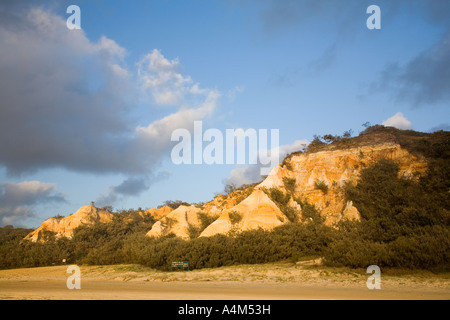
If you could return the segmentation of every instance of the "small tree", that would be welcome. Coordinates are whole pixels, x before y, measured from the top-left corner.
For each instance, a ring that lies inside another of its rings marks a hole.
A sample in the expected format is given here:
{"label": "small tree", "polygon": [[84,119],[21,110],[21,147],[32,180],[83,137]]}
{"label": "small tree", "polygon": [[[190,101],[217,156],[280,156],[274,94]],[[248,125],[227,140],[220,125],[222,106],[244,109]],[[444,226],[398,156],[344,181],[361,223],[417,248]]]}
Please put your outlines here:
{"label": "small tree", "polygon": [[106,211],[110,213],[112,213],[113,209],[114,208],[110,205],[105,205],[107,206],[104,206],[100,209]]}
{"label": "small tree", "polygon": [[361,125],[366,129],[371,126],[371,123],[367,121],[368,122],[366,122],[363,124]]}
{"label": "small tree", "polygon": [[327,143],[331,143],[335,141],[336,141],[336,137],[330,134],[327,134],[323,136],[323,140]]}
{"label": "small tree", "polygon": [[348,139],[349,138],[352,136],[353,132],[352,128],[351,130],[350,128],[347,132],[346,130],[343,134],[343,137]]}
{"label": "small tree", "polygon": [[237,186],[233,183],[229,184],[226,184],[225,189],[224,187],[224,192],[227,194],[229,194],[234,191],[237,190]]}

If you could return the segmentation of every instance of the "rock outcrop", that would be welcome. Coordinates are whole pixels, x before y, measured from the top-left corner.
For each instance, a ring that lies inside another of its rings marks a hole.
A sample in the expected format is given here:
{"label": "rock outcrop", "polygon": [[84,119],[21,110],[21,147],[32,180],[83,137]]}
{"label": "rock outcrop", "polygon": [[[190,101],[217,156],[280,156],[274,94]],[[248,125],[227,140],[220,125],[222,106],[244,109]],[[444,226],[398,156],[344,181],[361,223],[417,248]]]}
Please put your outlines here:
{"label": "rock outcrop", "polygon": [[239,231],[243,231],[261,228],[266,230],[270,230],[289,221],[286,217],[272,200],[268,197],[266,193],[261,190],[255,190],[250,196],[235,206],[225,210],[223,212],[218,219],[211,224],[202,232],[200,236],[208,237],[217,234],[226,234],[234,230]]}
{"label": "rock outcrop", "polygon": [[62,218],[50,218],[43,222],[40,227],[35,230],[26,236],[24,239],[34,242],[43,242],[45,239],[45,233],[50,232],[54,233],[57,239],[63,237],[72,238],[74,230],[78,227],[84,225],[92,225],[98,222],[107,223],[112,221],[113,215],[112,213],[99,209],[92,205],[88,205],[80,208],[72,215]]}
{"label": "rock outcrop", "polygon": [[204,204],[202,208],[182,206],[166,215],[159,221],[154,224],[146,236],[155,237],[172,233],[177,236],[186,239],[190,238],[189,227],[199,228],[200,224],[197,213],[202,212],[210,217],[218,217],[200,233],[200,237],[207,237],[219,234],[230,234],[260,228],[268,230],[289,222],[288,218],[279,206],[269,198],[271,187],[292,195],[287,205],[295,210],[298,221],[305,221],[302,215],[302,207],[296,200],[314,205],[327,225],[333,225],[342,220],[360,220],[360,213],[351,201],[346,201],[344,193],[344,187],[346,183],[356,183],[362,169],[382,159],[391,159],[397,162],[400,168],[399,175],[413,177],[415,173],[423,173],[427,167],[426,161],[413,155],[397,143],[388,142],[375,144],[366,144],[343,148],[325,148],[321,151],[300,153],[294,154],[273,169],[266,179],[256,186],[234,191],[227,195],[217,195],[214,200]]}
{"label": "rock outcrop", "polygon": [[159,220],[173,211],[173,208],[172,208],[168,206],[163,206],[159,208],[152,208],[143,212],[144,215],[148,215],[152,217],[156,220]]}
{"label": "rock outcrop", "polygon": [[200,218],[200,214],[213,215],[217,216],[214,212],[204,213],[201,208],[193,205],[189,206],[182,205],[172,211],[154,224],[151,229],[146,235],[149,237],[157,237],[172,234],[184,239],[190,239],[194,232],[202,227],[202,222]]}
{"label": "rock outcrop", "polygon": [[[236,233],[260,228],[268,230],[292,221],[301,221],[313,220],[301,206],[307,204],[314,205],[326,225],[333,225],[342,220],[360,220],[360,214],[357,207],[345,198],[345,184],[350,183],[354,184],[358,181],[362,169],[382,159],[390,159],[398,163],[400,176],[414,178],[426,171],[428,162],[412,149],[401,148],[396,135],[401,132],[387,132],[378,128],[379,132],[366,133],[354,138],[327,145],[318,145],[306,152],[296,152],[290,155],[279,165],[273,168],[271,172],[261,183],[236,189],[225,195],[217,195],[213,200],[202,205],[180,206],[174,210],[168,206],[139,213],[143,216],[150,214],[156,221],[146,235],[150,237],[159,237],[171,234],[184,239],[200,236],[205,237],[222,234]],[[69,217],[48,219],[37,229],[25,238],[32,241],[42,241],[46,230],[54,232],[57,237],[72,237],[73,231],[78,226],[111,221],[113,214],[91,206],[85,206]],[[282,200],[276,199],[281,190]],[[413,139],[418,139],[416,135],[409,135]],[[274,197],[273,187],[277,190]],[[413,150],[414,154],[407,150]]]}
{"label": "rock outcrop", "polygon": [[342,219],[359,220],[359,213],[352,203],[345,201],[343,188],[346,182],[357,183],[361,169],[382,159],[391,159],[397,162],[400,168],[399,175],[413,177],[416,172],[423,173],[427,167],[426,161],[413,155],[396,143],[384,143],[385,144],[359,146],[352,148],[328,150],[303,153],[291,156],[283,168],[281,165],[274,168],[265,180],[254,188],[259,189],[265,189],[275,188],[287,192],[285,184],[286,179],[295,179],[294,195],[300,199],[314,205],[319,210],[327,225],[333,225]]}

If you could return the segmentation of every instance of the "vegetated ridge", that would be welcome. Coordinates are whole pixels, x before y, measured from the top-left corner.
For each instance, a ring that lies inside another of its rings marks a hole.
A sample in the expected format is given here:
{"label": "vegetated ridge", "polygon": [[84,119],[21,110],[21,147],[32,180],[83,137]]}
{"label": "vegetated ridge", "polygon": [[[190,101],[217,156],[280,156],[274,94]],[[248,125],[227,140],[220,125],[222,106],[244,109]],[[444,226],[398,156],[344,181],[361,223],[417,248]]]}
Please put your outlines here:
{"label": "vegetated ridge", "polygon": [[[327,135],[315,138],[306,151],[295,152],[289,155],[260,183],[239,187],[227,186],[225,194],[218,195],[210,202],[199,204],[190,204],[179,201],[167,201],[165,206],[144,210],[130,210],[117,213],[96,208],[92,205],[80,208],[73,216],[49,218],[37,229],[29,233],[21,243],[22,247],[37,245],[61,247],[61,243],[66,244],[66,259],[91,263],[102,263],[98,251],[106,253],[103,263],[133,262],[166,269],[170,259],[191,259],[195,267],[217,266],[235,263],[255,263],[297,258],[311,254],[325,257],[325,263],[358,267],[372,264],[410,268],[434,268],[447,269],[449,265],[450,231],[449,132],[423,133],[373,125],[356,137]],[[103,229],[104,241],[98,245],[98,238],[89,243],[89,236]],[[108,229],[121,229],[121,236],[112,241],[111,233],[120,231]],[[262,245],[270,240],[269,249],[260,250]],[[243,248],[248,251],[242,255]]]}

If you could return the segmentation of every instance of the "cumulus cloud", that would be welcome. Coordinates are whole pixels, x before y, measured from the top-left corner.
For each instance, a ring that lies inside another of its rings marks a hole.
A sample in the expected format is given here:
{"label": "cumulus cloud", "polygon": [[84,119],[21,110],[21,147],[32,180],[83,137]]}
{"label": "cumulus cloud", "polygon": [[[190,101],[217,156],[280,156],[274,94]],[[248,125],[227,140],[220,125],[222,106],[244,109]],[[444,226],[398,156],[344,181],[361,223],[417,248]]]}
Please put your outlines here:
{"label": "cumulus cloud", "polygon": [[[2,50],[0,57],[0,97],[0,162],[10,175],[18,175],[43,169],[59,167],[74,171],[98,173],[118,173],[130,176],[153,173],[171,148],[170,134],[175,128],[192,126],[193,120],[199,120],[212,114],[221,94],[216,90],[202,88],[188,76],[182,74],[179,59],[169,60],[156,48],[137,64],[137,70],[131,70],[124,61],[128,51],[113,40],[103,36],[97,41],[89,40],[82,30],[68,30],[64,19],[48,11],[38,8],[14,10],[13,2],[7,2],[0,7],[0,46]],[[148,101],[149,111],[152,105],[174,105],[176,110],[160,119],[155,119],[147,125],[138,126],[135,120],[128,116],[130,110],[147,91],[154,100]]]}
{"label": "cumulus cloud", "polygon": [[184,95],[187,93],[192,86],[192,79],[189,77],[185,77],[179,72],[180,68],[179,59],[169,60],[164,57],[159,50],[155,49],[151,53],[147,54],[138,64],[138,75],[140,79],[142,88],[150,90],[156,103],[160,105],[177,105],[183,102]]}
{"label": "cumulus cloud", "polygon": [[62,18],[42,9],[33,8],[21,15],[10,14],[7,22],[0,21],[0,46],[2,50],[0,57],[0,97],[0,163],[4,165],[10,174],[18,174],[43,168],[60,167],[85,171],[128,171],[130,162],[138,169],[142,168],[142,163],[133,163],[132,158],[124,162],[123,149],[128,141],[127,134],[133,130],[124,114],[129,96],[130,80],[122,61],[126,51],[112,40],[103,37],[97,42],[91,42],[81,30],[71,31],[66,28],[65,22]]}
{"label": "cumulus cloud", "polygon": [[139,63],[138,77],[143,89],[148,91],[152,94],[154,101],[157,105],[165,106],[174,105],[178,106],[178,110],[160,119],[153,122],[146,126],[139,126],[135,128],[136,142],[140,149],[152,150],[153,155],[158,155],[166,153],[172,148],[171,137],[172,132],[176,129],[181,128],[192,130],[195,121],[207,118],[213,114],[221,97],[221,93],[217,90],[206,88],[201,88],[199,84],[194,82],[189,76],[184,76],[179,72],[180,66],[178,59],[170,61],[163,56],[160,51],[155,49],[142,60]]}
{"label": "cumulus cloud", "polygon": [[[261,168],[262,166],[260,163],[253,165],[240,166],[233,169],[230,173],[229,177],[225,179],[224,183],[233,185],[240,186],[244,184],[248,184],[257,182],[261,180]],[[306,148],[309,143],[307,140],[297,140],[291,145],[285,145],[272,149],[269,153],[277,155],[280,160],[284,159],[287,155],[293,152],[298,151],[302,151]],[[259,150],[260,153],[267,153],[267,150]],[[270,169],[274,168],[272,166]]]}
{"label": "cumulus cloud", "polygon": [[412,129],[411,122],[407,119],[404,116],[400,111],[393,116],[387,119],[382,122],[382,125],[387,126],[394,127],[398,129],[406,130],[408,129]]}
{"label": "cumulus cloud", "polygon": [[57,193],[57,185],[52,183],[45,183],[38,181],[25,181],[20,183],[8,182],[4,182],[0,183],[0,223],[2,226],[12,224],[20,220],[34,216],[33,206],[35,205],[49,203],[59,203],[67,201],[62,193]]}
{"label": "cumulus cloud", "polygon": [[[97,174],[111,173],[124,175],[124,181],[102,193],[97,200],[101,204],[110,205],[127,197],[136,196],[149,189],[152,184],[167,177],[167,171],[158,172],[164,159],[168,159],[174,143],[170,139],[172,131],[179,128],[191,129],[195,120],[201,120],[213,114],[221,96],[220,91],[202,87],[189,76],[183,74],[180,60],[166,58],[160,50],[154,49],[140,61],[130,67],[126,62],[127,50],[113,40],[103,36],[96,41],[89,39],[83,30],[68,30],[65,20],[51,11],[38,7],[32,1],[20,3],[8,0],[0,3],[0,140],[0,164],[10,176],[20,176],[44,169],[60,168],[73,171]],[[35,197],[29,189],[29,197],[11,198],[14,186],[2,183],[2,194],[0,198],[0,218],[4,225],[33,215],[33,204],[61,200],[61,196],[54,194],[56,186],[40,184],[41,189]],[[168,107],[166,115],[151,120],[145,125],[130,117],[130,110],[138,106],[138,102],[148,108],[149,112],[156,106]],[[23,191],[26,184],[19,186]]]}
{"label": "cumulus cloud", "polygon": [[142,60],[138,62],[138,78],[142,89],[150,92],[156,104],[162,106],[177,106],[181,109],[190,109],[195,108],[199,105],[203,104],[208,97],[217,91],[206,88],[201,88],[199,83],[195,83],[190,76],[184,76],[181,72],[181,66],[178,59],[168,60],[158,49],[154,49],[151,53],[147,54]]}

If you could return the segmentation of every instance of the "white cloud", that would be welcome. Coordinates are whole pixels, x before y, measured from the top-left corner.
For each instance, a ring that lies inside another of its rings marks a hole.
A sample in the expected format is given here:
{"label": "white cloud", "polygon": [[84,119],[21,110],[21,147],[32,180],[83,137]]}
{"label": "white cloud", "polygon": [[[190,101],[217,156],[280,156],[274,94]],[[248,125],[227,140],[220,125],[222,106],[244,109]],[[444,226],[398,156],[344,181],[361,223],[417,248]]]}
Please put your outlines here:
{"label": "white cloud", "polygon": [[165,106],[168,105],[177,106],[184,102],[187,94],[192,93],[196,94],[200,92],[197,84],[193,84],[193,80],[189,76],[185,77],[179,72],[180,68],[180,64],[178,59],[170,60],[166,59],[159,50],[155,49],[150,53],[148,54],[138,63],[138,75],[141,85],[144,90],[150,90],[156,104]]}
{"label": "white cloud", "polygon": [[412,128],[411,123],[408,119],[406,119],[402,113],[398,112],[393,116],[382,122],[382,125],[386,126],[395,127],[395,128],[404,130]]}
{"label": "white cloud", "polygon": [[[9,3],[0,6],[0,84],[0,167],[4,167],[9,175],[20,175],[44,169],[59,168],[81,172],[122,174],[126,176],[124,184],[114,187],[103,196],[113,195],[128,196],[124,188],[134,186],[148,188],[158,175],[157,170],[165,157],[169,158],[171,147],[175,144],[170,139],[172,131],[179,128],[192,128],[194,120],[201,120],[212,115],[221,97],[219,90],[202,87],[189,76],[182,73],[182,67],[178,59],[169,60],[157,49],[151,51],[132,70],[124,63],[128,51],[113,40],[103,36],[97,41],[91,41],[82,30],[70,31],[66,26],[66,21],[55,13],[43,9],[10,7]],[[11,197],[0,199],[0,219],[13,220],[20,216],[25,217],[33,213],[32,206],[41,200],[49,201],[56,187],[40,183],[22,183],[17,194],[28,195],[13,203],[11,195],[17,186],[6,183],[0,185]],[[171,106],[171,113],[140,126],[129,115],[136,101],[145,101],[148,105]],[[150,177],[142,185],[131,177],[143,176]]]}
{"label": "white cloud", "polygon": [[221,97],[221,93],[217,90],[206,88],[201,88],[198,83],[194,83],[191,77],[182,75],[179,71],[181,67],[178,59],[170,61],[163,56],[159,50],[155,49],[142,60],[139,63],[138,76],[142,85],[142,89],[150,91],[156,104],[164,106],[171,105],[178,107],[177,111],[151,123],[146,126],[138,126],[135,130],[138,140],[139,148],[151,148],[154,153],[159,154],[169,151],[172,146],[171,135],[174,130],[180,128],[185,128],[189,130],[193,128],[194,121],[206,118],[213,114]]}
{"label": "white cloud", "polygon": [[[172,145],[170,134],[176,128],[192,126],[194,120],[200,120],[213,114],[221,94],[216,90],[201,87],[188,76],[182,74],[179,59],[168,60],[158,49],[153,50],[142,59],[134,70],[130,70],[123,61],[128,52],[113,40],[103,36],[96,43],[87,38],[83,30],[71,31],[67,29],[65,20],[52,12],[41,9],[31,9],[20,13],[0,8],[1,17],[8,16],[0,21],[0,46],[2,50],[0,57],[0,94],[2,104],[0,110],[0,164],[6,168],[9,174],[17,175],[46,168],[59,167],[75,171],[130,174],[152,174]],[[171,105],[177,108],[173,113],[153,121],[146,125],[136,126],[136,120],[127,116],[135,101],[146,98],[147,91],[153,99],[147,100],[148,105]],[[134,76],[137,72],[137,82]]]}

